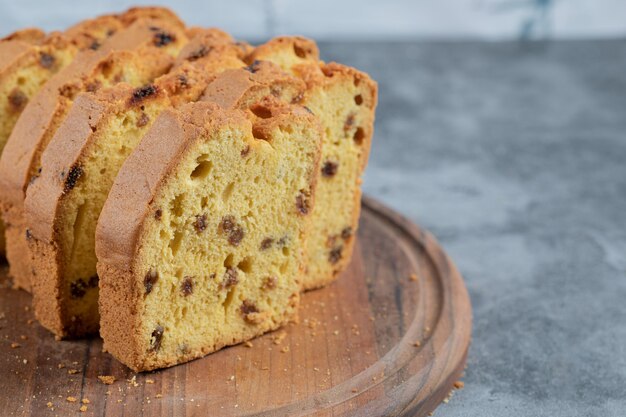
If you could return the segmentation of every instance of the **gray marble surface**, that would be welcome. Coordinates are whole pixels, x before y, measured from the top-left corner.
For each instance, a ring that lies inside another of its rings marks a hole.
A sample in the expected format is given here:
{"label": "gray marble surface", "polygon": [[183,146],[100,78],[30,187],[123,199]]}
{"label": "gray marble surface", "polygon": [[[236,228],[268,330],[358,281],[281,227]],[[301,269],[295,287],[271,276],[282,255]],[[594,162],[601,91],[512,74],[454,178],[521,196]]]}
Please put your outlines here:
{"label": "gray marble surface", "polygon": [[379,82],[380,98],[374,146],[365,182],[365,190],[433,232],[456,262],[464,276],[472,300],[474,316],[473,338],[463,390],[457,392],[449,404],[441,404],[435,416],[626,416],[626,40],[587,42],[558,42],[547,44],[491,43],[334,43],[321,45],[325,59],[349,63],[369,72]]}

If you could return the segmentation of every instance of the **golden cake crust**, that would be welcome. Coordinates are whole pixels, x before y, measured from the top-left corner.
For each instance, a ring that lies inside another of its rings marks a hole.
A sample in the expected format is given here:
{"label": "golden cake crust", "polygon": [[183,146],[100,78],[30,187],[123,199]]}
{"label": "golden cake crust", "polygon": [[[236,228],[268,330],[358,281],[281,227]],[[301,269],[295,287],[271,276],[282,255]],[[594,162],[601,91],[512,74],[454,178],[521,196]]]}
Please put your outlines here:
{"label": "golden cake crust", "polygon": [[26,28],[14,32],[4,37],[0,41],[22,41],[31,44],[37,44],[41,42],[45,38],[46,34],[41,29],[37,28]]}

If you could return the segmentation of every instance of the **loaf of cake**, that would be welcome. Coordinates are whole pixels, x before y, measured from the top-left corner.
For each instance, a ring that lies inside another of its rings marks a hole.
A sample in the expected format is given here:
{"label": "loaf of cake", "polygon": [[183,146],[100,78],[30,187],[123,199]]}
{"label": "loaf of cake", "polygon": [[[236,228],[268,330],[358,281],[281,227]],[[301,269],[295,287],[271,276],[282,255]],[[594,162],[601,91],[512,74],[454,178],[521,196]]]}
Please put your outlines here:
{"label": "loaf of cake", "polygon": [[277,328],[295,317],[298,302],[308,216],[304,207],[312,208],[320,153],[321,130],[317,120],[305,109],[268,98],[259,104],[257,114],[222,109],[213,103],[199,102],[163,112],[121,169],[100,216],[96,237],[100,291],[101,334],[104,340],[104,349],[135,371],[149,370],[184,362]]}
{"label": "loaf of cake", "polygon": [[[54,32],[48,35],[38,29],[25,29],[6,36],[0,42],[0,99],[4,104],[0,106],[0,155],[22,111],[28,102],[51,77],[70,63],[79,51],[85,49],[95,49],[108,37],[133,23],[140,18],[154,18],[165,19],[182,27],[182,23],[169,9],[157,8],[134,8],[118,15],[107,15],[81,22],[62,33]],[[22,274],[18,274],[14,279],[15,286],[29,290],[30,284],[22,279]],[[4,253],[4,227],[0,218],[0,255]]]}
{"label": "loaf of cake", "polygon": [[258,47],[249,55],[248,62],[267,60],[275,63],[304,80],[307,86],[306,91],[295,101],[311,110],[319,119],[325,131],[320,167],[321,173],[317,194],[317,204],[312,214],[312,228],[307,245],[307,272],[303,282],[303,289],[318,288],[331,282],[346,268],[351,258],[360,211],[361,191],[361,177],[367,163],[373,130],[375,109],[377,101],[377,85],[368,75],[353,68],[335,63],[326,64],[319,61],[319,52],[314,42],[300,37],[280,37]]}
{"label": "loaf of cake", "polygon": [[[146,85],[170,69],[174,59],[187,40],[184,29],[175,22],[171,23],[167,20],[141,19],[131,24],[128,28],[118,31],[95,50],[90,49],[81,51],[71,63],[52,77],[29,102],[15,126],[0,159],[0,200],[6,225],[7,251],[11,274],[19,287],[26,288],[30,286],[32,271],[27,242],[31,235],[25,224],[23,205],[27,186],[39,176],[41,155],[69,110],[76,95],[82,91],[95,91],[124,81],[135,86]],[[66,171],[63,177],[71,182],[76,172]]]}
{"label": "loaf of cake", "polygon": [[[30,232],[29,247],[38,279],[33,287],[35,314],[45,326],[61,338],[83,336],[97,332],[99,319],[97,302],[98,278],[96,269],[95,236],[96,223],[114,180],[124,161],[162,111],[196,101],[216,74],[228,68],[239,68],[245,65],[242,60],[248,51],[223,32],[216,30],[195,31],[195,36],[181,51],[173,69],[150,84],[137,88],[125,83],[93,93],[80,93],[41,158],[42,171],[37,180],[28,187],[25,205],[27,227]],[[76,173],[71,187],[67,187],[63,173],[72,171]]]}

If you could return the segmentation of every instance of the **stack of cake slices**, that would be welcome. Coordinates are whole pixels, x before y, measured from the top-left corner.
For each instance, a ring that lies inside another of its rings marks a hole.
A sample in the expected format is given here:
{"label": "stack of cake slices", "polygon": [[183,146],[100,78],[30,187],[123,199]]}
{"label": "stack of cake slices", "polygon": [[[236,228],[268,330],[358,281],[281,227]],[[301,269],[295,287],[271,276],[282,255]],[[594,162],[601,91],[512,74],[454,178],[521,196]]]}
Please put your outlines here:
{"label": "stack of cake slices", "polygon": [[0,202],[9,272],[16,287],[32,292],[36,319],[59,339],[102,335],[105,350],[134,370],[143,371],[175,365],[274,330],[296,318],[301,291],[323,287],[337,278],[350,262],[359,218],[361,193],[360,184],[370,148],[377,97],[377,84],[361,71],[339,64],[321,62],[316,43],[301,37],[279,37],[255,48],[217,29],[187,28],[169,9],[136,8],[120,14],[104,16],[78,24],[64,32],[47,34],[35,29],[20,30],[0,41],[0,127]]}

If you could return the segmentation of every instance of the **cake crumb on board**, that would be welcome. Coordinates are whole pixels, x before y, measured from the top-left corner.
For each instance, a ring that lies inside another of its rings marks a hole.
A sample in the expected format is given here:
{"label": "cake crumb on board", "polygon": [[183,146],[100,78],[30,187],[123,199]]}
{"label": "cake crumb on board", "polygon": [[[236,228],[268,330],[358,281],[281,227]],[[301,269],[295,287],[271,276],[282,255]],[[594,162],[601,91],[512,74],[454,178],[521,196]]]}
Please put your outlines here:
{"label": "cake crumb on board", "polygon": [[114,376],[105,375],[101,375],[97,377],[102,383],[106,385],[110,385],[114,383],[116,379],[115,378]]}

